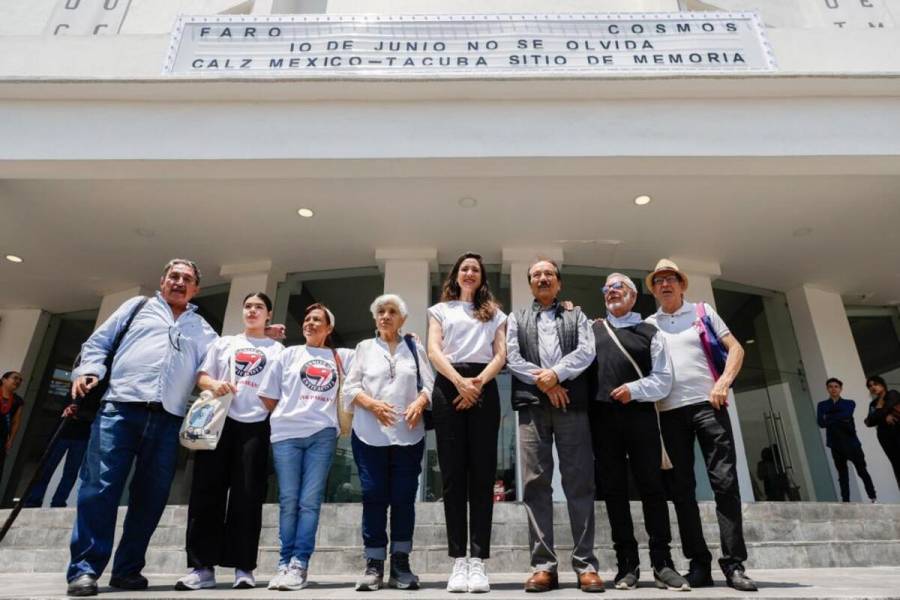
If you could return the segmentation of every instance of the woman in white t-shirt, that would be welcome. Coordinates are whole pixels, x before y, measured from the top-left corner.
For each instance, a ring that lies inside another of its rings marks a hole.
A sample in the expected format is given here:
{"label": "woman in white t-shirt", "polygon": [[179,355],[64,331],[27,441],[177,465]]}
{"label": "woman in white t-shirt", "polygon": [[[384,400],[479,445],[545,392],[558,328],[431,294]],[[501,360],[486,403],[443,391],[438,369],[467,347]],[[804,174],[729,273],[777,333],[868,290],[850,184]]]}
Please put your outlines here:
{"label": "woman in white t-shirt", "polygon": [[269,584],[269,588],[285,591],[302,589],[307,586],[309,560],[314,550],[320,510],[339,432],[336,401],[341,379],[352,361],[353,351],[345,349],[333,349],[328,341],[336,323],[332,312],[321,303],[308,306],[301,329],[307,344],[286,348],[265,376],[257,394],[271,411],[271,439],[274,464],[279,486],[279,534],[281,546],[278,572]]}
{"label": "woman in white t-shirt", "polygon": [[500,419],[499,395],[495,378],[506,362],[505,326],[506,315],[501,311],[489,288],[480,254],[466,253],[459,257],[444,284],[440,303],[429,308],[428,355],[437,372],[432,400],[433,417],[442,482],[449,555],[456,560],[446,590],[453,592],[487,592],[490,588],[483,561],[489,558],[493,503],[493,486],[496,478],[497,442]]}
{"label": "woman in white t-shirt", "polygon": [[356,349],[353,364],[342,393],[345,406],[355,405],[353,422],[352,447],[359,474],[363,497],[362,530],[367,569],[355,587],[359,591],[372,591],[382,588],[388,542],[387,517],[390,507],[390,571],[389,586],[400,589],[418,589],[418,577],[412,573],[409,563],[415,520],[414,505],[423,455],[425,431],[422,420],[423,412],[428,406],[434,383],[434,377],[423,348],[411,335],[404,336],[400,331],[408,313],[406,304],[398,295],[386,294],[375,299],[370,308],[377,328],[376,337],[361,342]]}
{"label": "woman in white t-shirt", "polygon": [[176,583],[176,590],[191,590],[215,587],[214,567],[218,565],[235,568],[235,588],[255,588],[253,572],[256,566],[268,470],[269,438],[269,412],[258,398],[257,391],[264,374],[283,351],[282,344],[265,336],[265,328],[271,316],[272,302],[265,293],[256,292],[246,296],[243,302],[244,333],[221,337],[210,347],[198,373],[198,387],[220,396],[230,393],[234,395],[220,439],[215,450],[196,451],[188,515],[186,551],[191,572]]}

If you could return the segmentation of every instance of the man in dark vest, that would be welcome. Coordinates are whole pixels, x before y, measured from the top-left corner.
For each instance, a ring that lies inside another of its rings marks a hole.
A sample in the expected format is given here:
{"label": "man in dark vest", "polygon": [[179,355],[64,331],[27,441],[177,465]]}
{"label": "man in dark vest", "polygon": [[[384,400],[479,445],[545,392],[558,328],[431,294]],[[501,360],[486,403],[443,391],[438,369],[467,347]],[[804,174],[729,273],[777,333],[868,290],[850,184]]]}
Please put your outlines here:
{"label": "man in dark vest", "polygon": [[596,391],[590,409],[590,419],[595,455],[618,565],[615,588],[626,590],[635,589],[639,576],[639,555],[631,516],[628,485],[628,468],[630,464],[640,496],[649,544],[650,559],[656,586],[665,589],[686,591],[691,589],[687,581],[674,570],[670,552],[671,532],[661,466],[671,467],[664,458],[655,403],[669,394],[672,383],[672,367],[665,341],[654,326],[642,322],[641,315],[631,311],[637,298],[637,289],[632,280],[623,274],[612,273],[602,289],[608,317],[593,324],[597,360],[596,379],[591,382]]}
{"label": "man in dark vest", "polygon": [[552,474],[554,470],[553,447],[555,441],[559,458],[563,489],[565,493],[574,543],[571,561],[581,590],[587,592],[603,592],[603,582],[597,573],[598,563],[593,550],[594,534],[594,485],[590,427],[587,413],[588,397],[588,379],[584,372],[594,361],[594,341],[589,322],[580,309],[564,310],[557,301],[561,280],[558,265],[551,260],[539,260],[528,269],[528,281],[535,299],[532,304],[508,316],[507,345],[508,366],[513,374],[512,407],[517,411],[522,464],[523,498],[528,516],[532,574],[524,585],[527,592],[544,592],[558,587],[558,560],[554,547]]}

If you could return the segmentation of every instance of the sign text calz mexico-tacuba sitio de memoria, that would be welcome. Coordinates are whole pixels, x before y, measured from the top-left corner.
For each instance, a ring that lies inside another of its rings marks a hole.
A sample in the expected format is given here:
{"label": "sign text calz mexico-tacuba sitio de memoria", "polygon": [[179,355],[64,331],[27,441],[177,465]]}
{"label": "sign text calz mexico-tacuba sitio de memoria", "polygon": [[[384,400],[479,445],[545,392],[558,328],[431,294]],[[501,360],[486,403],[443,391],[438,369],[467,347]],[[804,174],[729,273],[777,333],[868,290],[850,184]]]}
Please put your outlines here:
{"label": "sign text calz mexico-tacuba sitio de memoria", "polygon": [[164,68],[165,75],[234,76],[251,75],[303,77],[499,77],[526,75],[555,75],[588,76],[606,73],[644,73],[765,72],[775,70],[775,59],[755,13],[638,13],[634,14],[409,16],[327,15],[180,17],[174,30]]}

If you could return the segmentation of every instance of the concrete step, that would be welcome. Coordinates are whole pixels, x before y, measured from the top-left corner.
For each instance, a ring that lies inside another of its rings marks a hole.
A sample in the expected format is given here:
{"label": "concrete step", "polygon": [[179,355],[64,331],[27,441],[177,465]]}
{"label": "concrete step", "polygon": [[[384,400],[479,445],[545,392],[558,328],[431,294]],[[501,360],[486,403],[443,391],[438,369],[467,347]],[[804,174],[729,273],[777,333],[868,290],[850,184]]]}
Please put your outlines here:
{"label": "concrete step", "polygon": [[[900,564],[900,542],[842,542],[800,542],[784,543],[772,542],[748,544],[749,568],[824,568],[858,566],[886,566]],[[69,557],[68,548],[40,549],[16,549],[0,548],[0,573],[63,573]],[[365,566],[361,548],[318,546],[311,562],[311,571],[325,575],[337,575],[357,572]],[[520,572],[528,568],[530,557],[527,546],[493,546],[489,567],[491,572],[500,573]],[[410,557],[414,572],[441,573],[449,572],[453,562],[447,555],[445,546],[417,546]],[[151,547],[147,556],[147,572],[183,572],[186,568],[185,554],[182,548]],[[274,573],[278,562],[278,547],[260,547],[258,573]],[[614,570],[616,562],[611,544],[602,544],[595,549],[602,570]],[[677,569],[686,570],[688,565],[681,555],[679,546],[673,546],[673,557]],[[559,545],[557,549],[562,567],[567,565],[571,547]],[[650,565],[646,546],[642,545],[640,549],[642,565]],[[717,557],[718,544],[709,542],[710,551]]]}
{"label": "concrete step", "polygon": [[[900,520],[878,520],[862,521],[845,519],[832,521],[807,522],[797,519],[791,520],[753,521],[744,523],[745,540],[749,543],[776,541],[780,542],[801,541],[888,541],[900,539]],[[56,527],[16,526],[7,535],[2,547],[31,548],[53,548],[68,545],[71,534],[71,524]],[[316,541],[319,546],[356,546],[362,543],[361,525],[321,525]],[[492,545],[528,545],[528,532],[525,526],[508,526],[495,524],[492,530]],[[186,526],[182,525],[164,525],[157,529],[152,540],[153,546],[180,547],[185,543]],[[425,546],[446,544],[446,531],[443,524],[416,524],[415,543]],[[568,523],[556,521],[553,534],[558,545],[571,545],[573,541]],[[261,530],[260,545],[279,545],[278,525],[266,523]],[[605,522],[598,522],[594,533],[598,543],[611,538],[610,526]],[[718,538],[718,524],[708,522],[703,524],[704,536],[711,540]],[[635,521],[635,537],[640,544],[649,540],[642,521]],[[672,534],[674,544],[680,541],[679,532],[673,521]],[[121,534],[121,528],[117,528],[117,536]]]}
{"label": "concrete step", "polygon": [[[758,568],[846,567],[900,564],[900,505],[789,503],[757,503],[744,505],[745,532],[750,558],[749,563]],[[73,509],[32,509],[24,510],[0,547],[0,572],[62,572],[68,560],[68,545],[75,513]],[[322,509],[314,568],[324,574],[339,574],[357,570],[362,563],[360,504],[325,504]],[[491,569],[496,572],[517,572],[529,564],[527,522],[523,506],[513,503],[496,504],[492,541]],[[415,569],[422,572],[442,572],[450,569],[441,503],[417,504],[416,548],[412,558]],[[183,506],[171,506],[166,509],[147,555],[149,572],[180,572],[185,566],[184,544],[187,509]],[[265,505],[259,562],[262,572],[273,572],[278,561],[277,505]],[[615,563],[604,505],[598,503],[596,537],[598,558],[604,568],[611,568]],[[562,563],[567,562],[572,543],[564,504],[555,506],[555,536]],[[715,555],[718,545],[718,531],[713,503],[702,503],[701,510],[706,538]],[[646,555],[646,538],[639,503],[631,504],[636,533],[645,564],[649,562]],[[673,513],[673,555],[679,567],[687,567],[681,557],[676,521]],[[124,519],[124,507],[118,514],[119,525]]]}
{"label": "concrete step", "polygon": [[[900,568],[871,568],[751,570],[750,575],[754,577],[760,588],[758,593],[752,595],[753,600],[852,600],[875,599],[881,600],[900,599]],[[100,579],[102,598],[109,600],[183,600],[188,596],[193,600],[263,600],[293,598],[306,598],[318,600],[357,600],[362,596],[352,588],[358,571],[342,575],[324,575],[313,571],[309,588],[293,594],[265,590],[268,574],[259,574],[256,590],[231,590],[232,573],[226,569],[219,569],[217,575],[219,583],[215,589],[194,591],[189,593],[173,591],[172,586],[183,571],[172,574],[149,574],[150,589],[138,592],[123,592],[106,587],[108,577]],[[601,571],[601,575],[607,582],[607,597],[634,600],[746,600],[752,596],[725,587],[721,574],[715,573],[716,587],[695,589],[686,596],[683,592],[657,590],[649,574],[643,571],[639,586],[635,591],[623,592],[611,590],[612,571]],[[0,600],[65,600],[65,581],[59,573],[47,574],[0,574]],[[454,597],[445,591],[446,573],[430,574],[421,573],[422,589],[414,592],[384,589],[374,595],[380,600],[398,600],[402,599],[433,600]],[[535,598],[521,589],[527,575],[523,570],[515,573],[491,573],[491,600]],[[561,589],[545,594],[546,598],[554,600],[583,600],[587,597],[576,588],[573,573],[563,570],[560,574]]]}

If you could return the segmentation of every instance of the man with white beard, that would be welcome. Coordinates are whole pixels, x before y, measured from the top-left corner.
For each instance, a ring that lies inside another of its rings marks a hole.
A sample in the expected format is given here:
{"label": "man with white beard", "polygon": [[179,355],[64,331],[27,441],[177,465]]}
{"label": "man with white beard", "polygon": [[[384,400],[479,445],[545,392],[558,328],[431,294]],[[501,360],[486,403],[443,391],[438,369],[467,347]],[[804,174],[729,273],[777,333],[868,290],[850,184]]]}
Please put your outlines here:
{"label": "man with white beard", "polygon": [[608,317],[593,324],[597,361],[596,378],[591,383],[596,392],[590,404],[590,422],[601,491],[606,505],[618,566],[614,584],[617,589],[635,589],[639,576],[639,558],[630,509],[628,483],[629,463],[641,498],[645,525],[649,538],[650,559],[655,582],[658,588],[685,591],[691,589],[687,581],[673,569],[670,549],[671,533],[662,475],[663,452],[655,403],[669,394],[673,379],[671,362],[665,342],[655,327],[643,322],[640,315],[631,311],[637,299],[636,285],[625,275],[613,272],[602,289]]}

